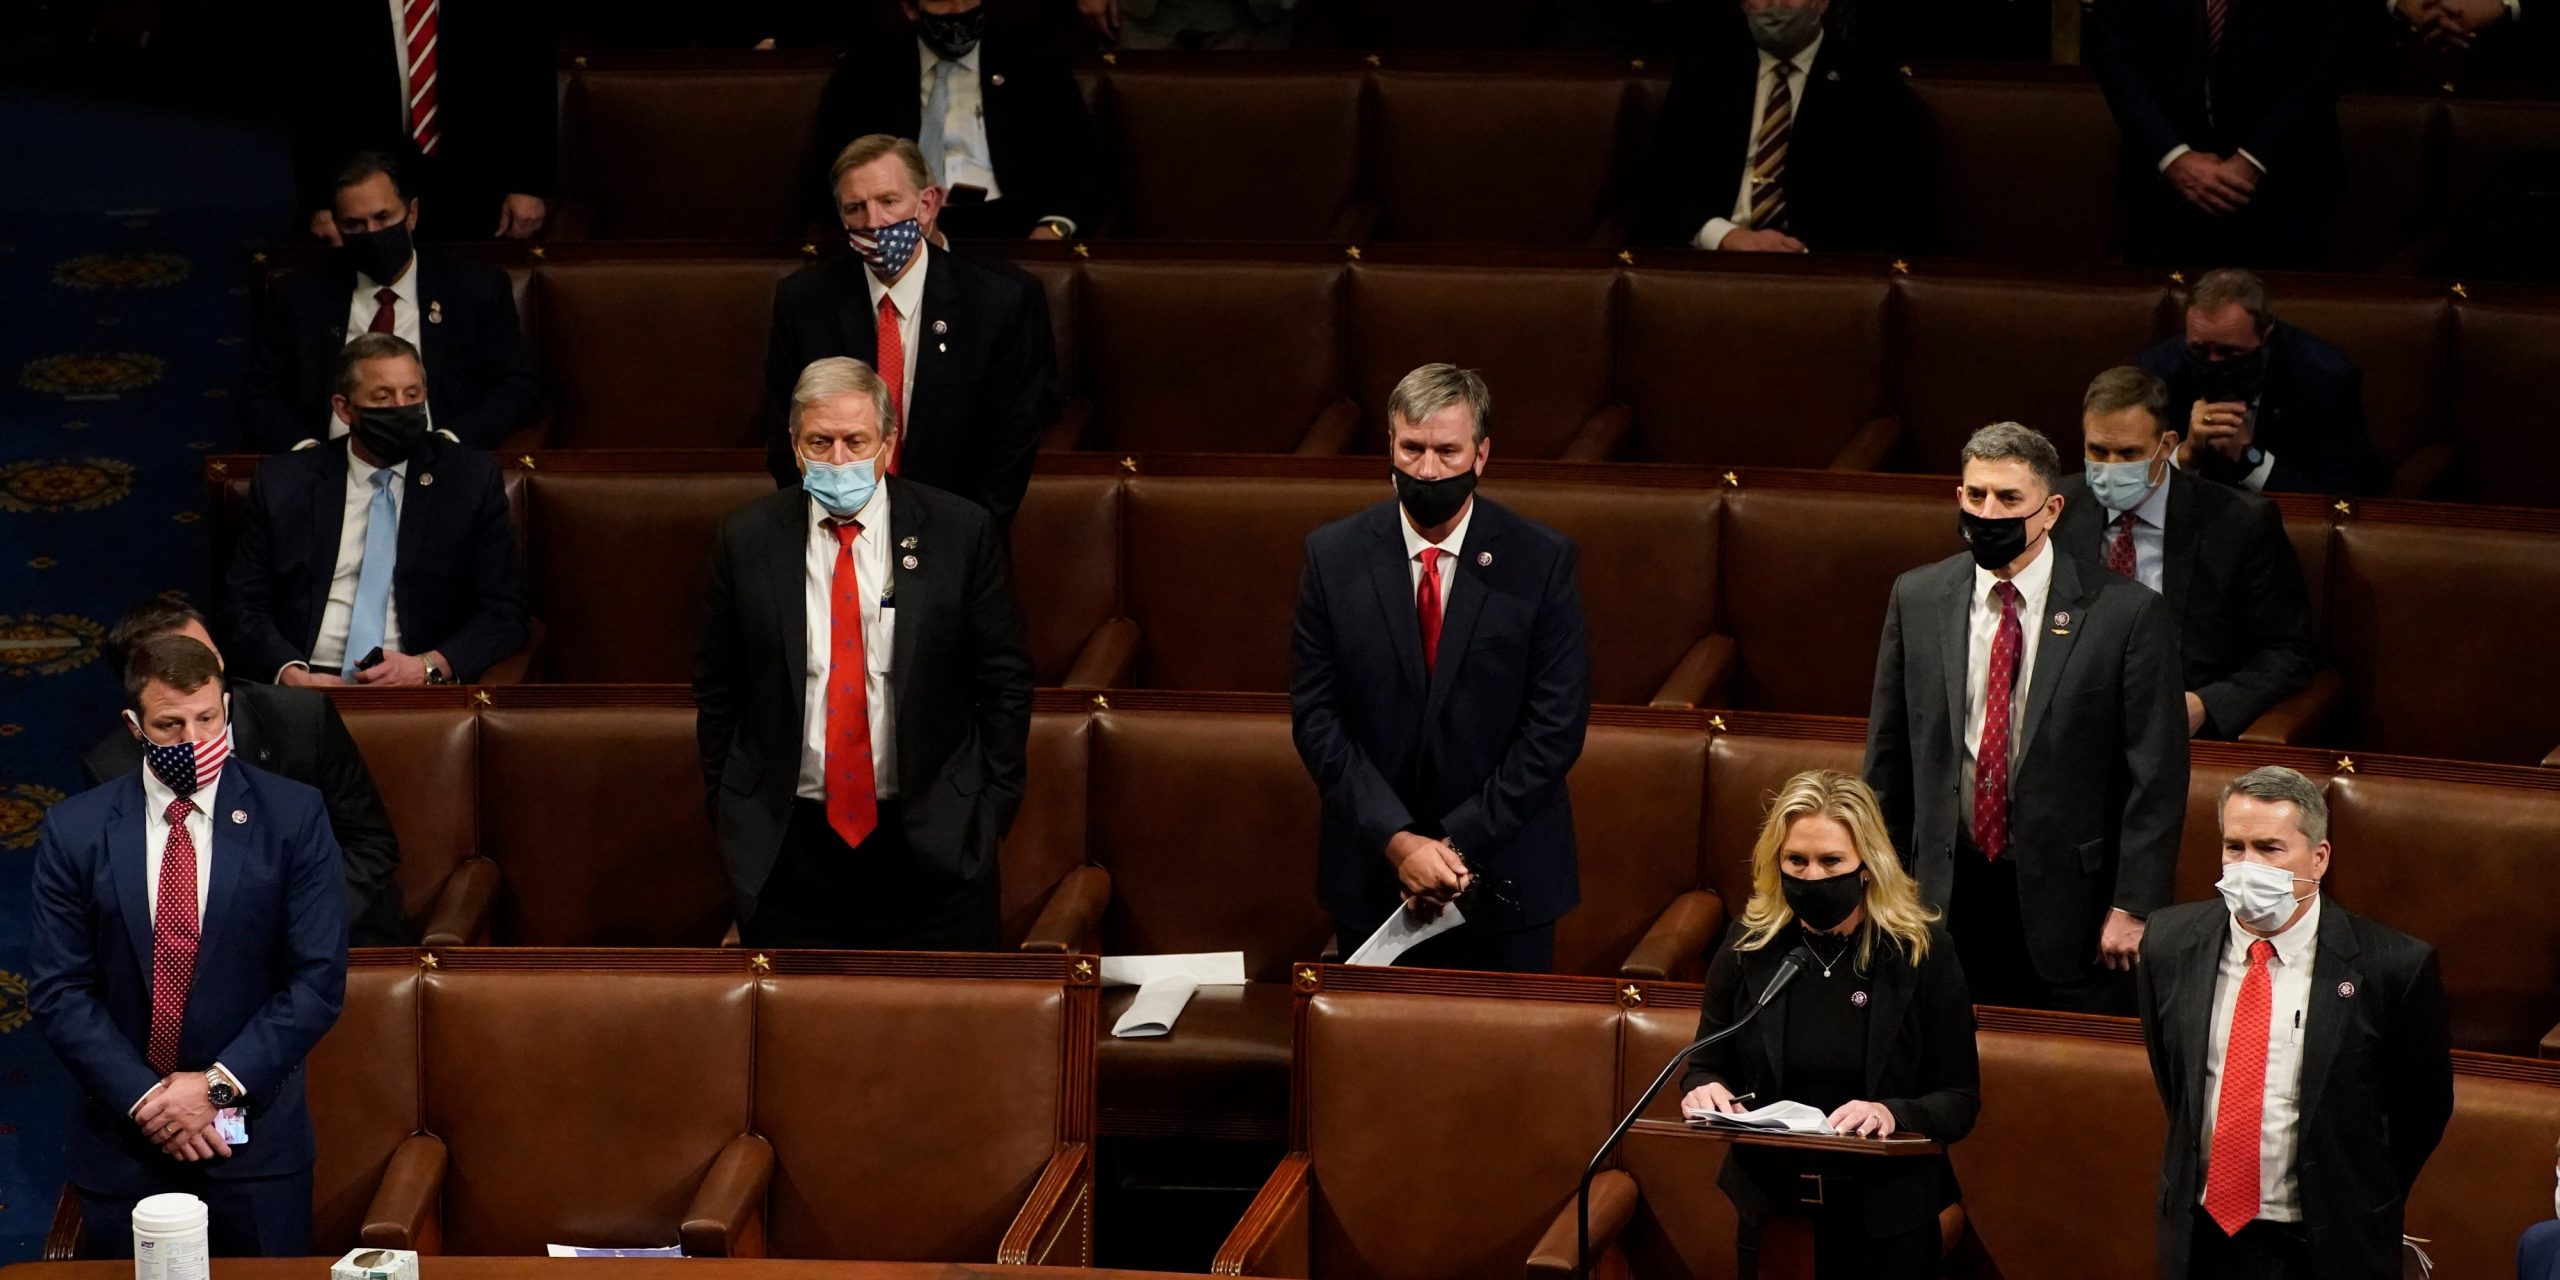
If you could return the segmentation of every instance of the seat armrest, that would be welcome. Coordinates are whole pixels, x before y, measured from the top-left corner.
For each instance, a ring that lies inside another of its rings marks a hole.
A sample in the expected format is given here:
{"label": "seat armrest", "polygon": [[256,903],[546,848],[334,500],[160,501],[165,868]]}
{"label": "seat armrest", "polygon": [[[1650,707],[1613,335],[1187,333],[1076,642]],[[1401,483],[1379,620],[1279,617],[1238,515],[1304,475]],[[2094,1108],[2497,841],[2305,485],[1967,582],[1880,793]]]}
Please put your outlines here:
{"label": "seat armrest", "polygon": [[1091,1148],[1085,1143],[1069,1143],[1054,1153],[1000,1242],[997,1265],[1083,1267],[1092,1265],[1092,1206],[1095,1187]]}
{"label": "seat armrest", "polygon": [[48,1262],[70,1261],[75,1259],[84,1227],[84,1219],[77,1193],[67,1181],[60,1190],[54,1215],[44,1238],[40,1260]]}
{"label": "seat armrest", "polygon": [[1332,456],[1351,452],[1352,447],[1364,425],[1363,416],[1359,406],[1347,399],[1341,399],[1328,406],[1311,425],[1293,452],[1298,455]]}
{"label": "seat armrest", "polygon": [[1650,701],[1651,706],[1659,708],[1694,708],[1721,697],[1738,661],[1738,645],[1728,636],[1710,635],[1695,643]]}
{"label": "seat armrest", "polygon": [[2342,680],[2334,670],[2317,671],[2308,686],[2271,706],[2238,735],[2238,741],[2258,744],[2316,746],[2342,699]]}
{"label": "seat armrest", "polygon": [[494,663],[483,672],[476,683],[487,685],[517,685],[531,682],[539,671],[538,661],[548,630],[538,617],[528,621],[528,638],[524,647],[516,653]]}
{"label": "seat armrest", "polygon": [[765,1212],[774,1166],[774,1154],[767,1140],[755,1134],[739,1134],[726,1144],[692,1197],[679,1228],[679,1241],[687,1257],[763,1257],[766,1251]]}
{"label": "seat armrest", "polygon": [[2419,448],[2396,468],[2389,482],[2386,496],[2394,498],[2423,499],[2432,496],[2455,460],[2456,450],[2450,443],[2434,443]]}
{"label": "seat armrest", "polygon": [[1613,458],[1631,430],[1633,420],[1631,408],[1621,404],[1613,404],[1599,410],[1577,430],[1557,456],[1562,461],[1605,461]]}
{"label": "seat armrest", "polygon": [[1133,676],[1140,643],[1140,629],[1132,619],[1115,617],[1102,622],[1088,637],[1070,668],[1063,677],[1060,687],[1068,689],[1108,689],[1127,688]]}
{"label": "seat armrest", "polygon": [[1278,1280],[1306,1280],[1310,1276],[1312,1175],[1308,1155],[1294,1151],[1283,1157],[1212,1259],[1211,1274],[1272,1277]]}
{"label": "seat armrest", "polygon": [[[2556,1025],[2543,1036],[2538,1044],[2536,1056],[2545,1059],[2560,1059],[2560,1025]],[[76,1215],[76,1204],[72,1210]]]}
{"label": "seat armrest", "polygon": [[1037,447],[1039,452],[1057,452],[1072,451],[1080,447],[1091,425],[1094,414],[1093,405],[1089,399],[1080,396],[1067,400],[1058,418],[1042,432]]}
{"label": "seat armrest", "polygon": [[1903,434],[1903,422],[1898,416],[1886,415],[1868,421],[1845,443],[1828,465],[1828,470],[1866,472],[1879,471]]}
{"label": "seat armrest", "polygon": [[[1593,1181],[1590,1196],[1590,1238],[1595,1254],[1605,1256],[1632,1218],[1641,1197],[1635,1178],[1622,1170],[1610,1169],[1601,1171]],[[1527,1260],[1526,1269],[1528,1276],[1570,1278],[1577,1275],[1579,1228],[1575,1201],[1569,1197]]]}
{"label": "seat armrest", "polygon": [[1111,879],[1107,870],[1093,866],[1080,866],[1070,871],[1054,889],[1018,949],[1030,953],[1061,954],[1090,951],[1101,915],[1110,901]]}
{"label": "seat armrest", "polygon": [[489,916],[500,881],[500,871],[494,862],[486,857],[474,857],[457,866],[440,889],[421,928],[420,946],[443,947],[471,945],[485,940]]}
{"label": "seat armrest", "polygon": [[427,1134],[412,1134],[396,1148],[369,1203],[359,1234],[359,1243],[366,1248],[411,1250],[424,1254],[441,1251],[440,1203],[447,1166],[447,1150],[442,1140]]}
{"label": "seat armrest", "polygon": [[723,948],[735,949],[743,946],[741,922],[733,919],[728,926],[719,944]]}
{"label": "seat armrest", "polygon": [[1720,898],[1712,892],[1694,889],[1677,895],[1631,951],[1617,973],[1623,978],[1694,981],[1703,970],[1704,952],[1725,922],[1726,910]]}
{"label": "seat armrest", "polygon": [[1318,959],[1321,964],[1339,964],[1343,955],[1338,932],[1329,934],[1319,953]]}

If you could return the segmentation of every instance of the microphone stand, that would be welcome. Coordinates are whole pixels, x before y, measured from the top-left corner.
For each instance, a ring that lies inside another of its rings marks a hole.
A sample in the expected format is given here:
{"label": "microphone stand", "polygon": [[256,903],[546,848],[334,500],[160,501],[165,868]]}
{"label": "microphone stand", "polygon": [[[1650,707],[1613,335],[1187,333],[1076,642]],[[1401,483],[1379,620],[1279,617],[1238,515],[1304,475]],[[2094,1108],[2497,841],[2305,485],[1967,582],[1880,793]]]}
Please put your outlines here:
{"label": "microphone stand", "polygon": [[1680,1050],[1662,1069],[1587,1162],[1577,1193],[1577,1254],[1575,1275],[1585,1280],[1592,1274],[1589,1252],[1589,1202],[1591,1185],[1603,1161],[1619,1144],[1634,1123],[1675,1073],[1692,1055],[1723,1040],[1745,1028],[1814,960],[1809,948],[1801,944],[1781,959],[1779,971],[1739,1019]]}

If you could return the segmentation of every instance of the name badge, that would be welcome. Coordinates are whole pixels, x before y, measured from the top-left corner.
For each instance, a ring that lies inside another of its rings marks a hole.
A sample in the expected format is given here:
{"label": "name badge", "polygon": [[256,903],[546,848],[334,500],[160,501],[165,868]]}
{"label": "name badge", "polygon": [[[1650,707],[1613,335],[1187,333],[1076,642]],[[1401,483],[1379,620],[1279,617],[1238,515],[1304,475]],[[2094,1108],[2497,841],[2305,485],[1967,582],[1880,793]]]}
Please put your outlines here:
{"label": "name badge", "polygon": [[236,1147],[247,1144],[249,1135],[245,1108],[238,1107],[218,1108],[213,1119],[218,1136],[225,1144]]}

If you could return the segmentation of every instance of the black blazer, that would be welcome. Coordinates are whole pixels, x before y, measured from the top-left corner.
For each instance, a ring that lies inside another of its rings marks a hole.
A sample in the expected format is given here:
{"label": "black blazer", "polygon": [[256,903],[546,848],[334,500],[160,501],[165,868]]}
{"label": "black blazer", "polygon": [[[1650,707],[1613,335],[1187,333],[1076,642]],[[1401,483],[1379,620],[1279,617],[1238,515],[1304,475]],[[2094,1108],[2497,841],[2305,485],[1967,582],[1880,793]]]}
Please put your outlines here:
{"label": "black blazer", "polygon": [[2268,181],[2325,190],[2340,181],[2345,161],[2336,105],[2363,13],[2362,0],[2254,0],[2229,6],[2220,54],[2207,59],[2204,0],[2093,0],[2084,52],[2119,127],[2127,173],[2143,180],[2134,189],[2157,187],[2159,160],[2178,144],[2219,155],[2243,148],[2267,166]]}
{"label": "black blazer", "polygon": [[[488,453],[431,439],[412,457],[403,489],[391,603],[407,653],[442,652],[457,680],[472,681],[492,664],[523,649],[529,634],[523,575],[498,465]],[[258,467],[230,574],[224,620],[229,655],[249,677],[269,680],[286,663],[307,660],[318,637],[337,560],[349,466],[347,437],[337,441],[267,458]]]}
{"label": "black blazer", "polygon": [[[2449,1031],[2437,955],[2426,943],[2350,912],[2333,900],[2322,903],[2298,1103],[2297,1195],[2310,1242],[2312,1273],[2329,1280],[2398,1280],[2406,1198],[2453,1112]],[[2153,1075],[2168,1115],[2168,1135],[2162,1163],[2157,1255],[2162,1280],[2184,1280],[2202,1174],[2201,1127],[2211,1099],[2203,1086],[2220,955],[2231,926],[2226,907],[2217,899],[2157,911],[2148,922],[2137,970],[2139,1009]]]}
{"label": "black blazer", "polygon": [[504,195],[519,193],[549,198],[557,194],[558,96],[551,0],[441,0],[437,36],[437,116],[442,133],[436,157],[419,157],[411,134],[390,12],[384,5],[319,0],[291,3],[286,42],[295,67],[308,78],[292,119],[296,177],[304,212],[329,207],[335,170],[358,150],[382,150],[404,159],[413,177],[424,235],[443,240],[484,240],[492,237]]}
{"label": "black blazer", "polygon": [[[508,278],[496,269],[421,248],[416,259],[421,348],[432,424],[473,448],[494,449],[507,435],[535,421],[540,409],[537,385],[521,334]],[[261,315],[250,356],[249,384],[237,413],[245,451],[283,453],[300,441],[324,436],[340,351],[351,337],[347,326],[356,278],[353,268],[335,260],[325,268],[288,274],[275,281]]]}
{"label": "black blazer", "polygon": [[[258,767],[317,789],[327,805],[330,828],[343,855],[351,945],[404,945],[414,941],[395,879],[399,858],[398,842],[365,762],[334,704],[318,691],[243,681],[230,686],[230,720],[238,756]],[[144,758],[141,744],[122,727],[101,740],[82,761],[87,782],[92,788],[140,769]]]}
{"label": "black blazer", "polygon": [[[1026,490],[1041,431],[1056,418],[1059,409],[1052,335],[1043,291],[1035,279],[1012,267],[934,248],[915,269],[927,271],[918,329],[915,378],[899,469],[905,478],[964,497],[994,515],[1000,532],[1007,527]],[[777,287],[768,349],[763,433],[768,441],[768,464],[778,483],[789,488],[800,483],[786,430],[791,392],[805,366],[824,357],[849,356],[871,364],[877,357],[876,315],[859,257],[847,254],[797,270]]]}
{"label": "black blazer", "polygon": [[[1908,251],[1912,246],[1904,214],[1915,206],[1913,108],[1895,67],[1866,54],[1836,34],[1826,36],[1808,74],[1791,80],[1797,104],[1785,163],[1788,231],[1816,252]],[[1761,71],[1757,48],[1739,36],[1710,42],[1683,59],[1657,123],[1634,238],[1639,243],[1684,247],[1711,218],[1730,216],[1750,149],[1752,108]]]}
{"label": "black blazer", "polygon": [[[2100,928],[2110,907],[2141,917],[2170,902],[2189,777],[2186,724],[2175,631],[2160,595],[2063,553],[2056,558],[2044,617],[2023,619],[2025,626],[2042,627],[2011,782],[2011,839],[2028,952],[2046,982],[2067,982],[2094,970]],[[1877,662],[1864,772],[1878,799],[1893,842],[1913,864],[1926,900],[1943,910],[1948,903],[1960,838],[1969,823],[1962,797],[1970,600],[1976,568],[1967,554],[1902,574],[1893,587]]]}
{"label": "black blazer", "polygon": [[[1081,236],[1096,233],[1103,213],[1099,148],[1083,97],[1067,60],[1038,27],[992,4],[977,57],[988,149],[1002,198],[987,204],[945,209],[937,223],[949,236],[1022,239],[1042,217],[1059,216],[1075,221]],[[806,171],[804,207],[830,227],[836,225],[827,175],[838,152],[857,137],[879,132],[913,140],[920,135],[924,83],[917,37],[902,27],[856,39],[843,54],[822,95]]]}
{"label": "black blazer", "polygon": [[[1007,558],[992,521],[972,504],[899,477],[886,479],[897,560],[892,572],[896,619],[889,679],[896,705],[896,749],[907,850],[920,872],[957,885],[997,875],[996,851],[1022,802],[1032,686],[1031,668],[1010,586]],[[720,526],[710,558],[703,629],[693,684],[698,709],[697,736],[708,802],[742,920],[750,918],[785,837],[800,770],[807,663],[803,557],[808,537],[809,500],[796,487],[761,498],[731,514]]]}
{"label": "black blazer", "polygon": [[[2295,326],[2279,322],[2266,338],[2267,364],[2257,404],[2253,441],[2276,458],[2264,489],[2352,496],[2378,493],[2388,478],[2368,432],[2360,366],[2341,349]],[[2135,362],[2168,383],[2172,419],[2182,427],[2201,395],[2183,338],[2170,338],[2142,352]],[[2216,457],[2199,464],[2209,476],[2236,484],[2245,470]]]}
{"label": "black blazer", "polygon": [[[2298,562],[2275,506],[2260,496],[2170,469],[2160,591],[2180,632],[2184,687],[2204,701],[2208,736],[2236,737],[2272,705],[2306,686],[2319,665],[2308,600]],[[2067,504],[2053,535],[2057,548],[2093,564],[2102,563],[2111,515],[2090,495],[2083,477],[2075,476],[2062,485]]]}
{"label": "black blazer", "polygon": [[[1899,1128],[1949,1145],[1971,1133],[1980,1109],[1980,1078],[1972,1002],[1949,934],[1933,923],[1927,957],[1915,964],[1889,935],[1878,935],[1872,960],[1864,1097],[1890,1110]],[[1783,993],[1747,1030],[1693,1055],[1681,1091],[1719,1082],[1737,1094],[1754,1092],[1762,1104],[1786,1098],[1784,1003],[1795,996]],[[1866,1160],[1857,1171],[1868,1178],[1863,1205],[1866,1230],[1878,1236],[1907,1231],[1933,1220],[1945,1201],[1939,1190],[1953,1185],[1952,1165],[1942,1157]],[[1737,919],[1710,957],[1696,1038],[1702,1039],[1741,1018],[1774,976],[1800,932],[1791,926],[1770,944],[1747,952],[1735,949],[1745,930]],[[1718,1177],[1745,1222],[1758,1223],[1772,1205],[1792,1202],[1793,1184],[1774,1185],[1772,1164],[1737,1146]]]}
{"label": "black blazer", "polygon": [[1290,690],[1295,744],[1322,797],[1318,895],[1347,938],[1366,937],[1400,902],[1398,882],[1383,853],[1390,836],[1406,829],[1448,838],[1493,883],[1509,882],[1514,904],[1484,893],[1470,900],[1468,918],[1498,928],[1534,926],[1558,919],[1578,903],[1579,883],[1567,774],[1582,750],[1590,700],[1585,628],[1578,588],[1578,555],[1571,540],[1478,495],[1464,546],[1446,568],[1452,576],[1435,669],[1426,679],[1400,507],[1391,500],[1320,528],[1308,537],[1292,638]]}

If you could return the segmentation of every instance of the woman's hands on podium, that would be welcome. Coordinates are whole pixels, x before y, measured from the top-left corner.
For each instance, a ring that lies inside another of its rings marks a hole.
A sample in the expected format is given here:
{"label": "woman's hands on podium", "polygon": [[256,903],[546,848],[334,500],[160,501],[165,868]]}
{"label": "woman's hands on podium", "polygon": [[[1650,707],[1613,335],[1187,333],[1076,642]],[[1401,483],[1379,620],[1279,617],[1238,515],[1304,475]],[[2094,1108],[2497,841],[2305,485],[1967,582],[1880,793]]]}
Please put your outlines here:
{"label": "woman's hands on podium", "polygon": [[1874,1102],[1854,1100],[1842,1105],[1828,1117],[1827,1124],[1839,1135],[1884,1138],[1896,1132],[1895,1119],[1887,1108]]}
{"label": "woman's hands on podium", "polygon": [[1747,1109],[1722,1082],[1711,1082],[1692,1090],[1681,1099],[1682,1112],[1712,1112],[1737,1115]]}

